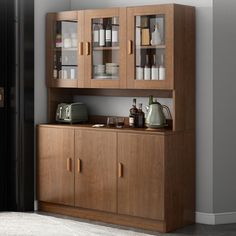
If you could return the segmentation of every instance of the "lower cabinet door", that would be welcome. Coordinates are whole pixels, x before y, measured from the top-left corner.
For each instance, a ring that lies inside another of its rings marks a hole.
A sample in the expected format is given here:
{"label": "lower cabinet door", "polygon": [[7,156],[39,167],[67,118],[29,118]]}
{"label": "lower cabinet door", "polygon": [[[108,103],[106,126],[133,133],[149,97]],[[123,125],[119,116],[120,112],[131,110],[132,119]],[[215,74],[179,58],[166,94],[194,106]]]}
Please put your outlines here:
{"label": "lower cabinet door", "polygon": [[74,130],[70,129],[39,127],[38,130],[38,140],[37,138],[38,146],[38,161],[37,165],[38,171],[38,199],[42,201],[61,204],[68,205],[74,205]]}
{"label": "lower cabinet door", "polygon": [[155,135],[143,134],[118,133],[118,162],[119,166],[118,191],[118,213],[134,216],[160,220],[164,219],[164,137]]}
{"label": "lower cabinet door", "polygon": [[75,130],[75,159],[76,163],[75,174],[75,205],[79,207],[111,212],[117,212],[117,175],[116,154],[117,150],[116,141],[116,133],[114,132],[83,130]]}

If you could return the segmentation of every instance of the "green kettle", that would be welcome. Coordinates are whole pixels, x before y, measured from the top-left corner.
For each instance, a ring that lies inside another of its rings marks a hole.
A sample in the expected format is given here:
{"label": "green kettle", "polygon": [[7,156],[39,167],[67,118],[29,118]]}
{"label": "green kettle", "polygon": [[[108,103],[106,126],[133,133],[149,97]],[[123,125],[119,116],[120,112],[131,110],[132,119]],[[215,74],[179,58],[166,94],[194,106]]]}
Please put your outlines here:
{"label": "green kettle", "polygon": [[149,99],[149,106],[146,106],[147,111],[147,115],[145,121],[146,127],[151,128],[161,128],[167,126],[166,118],[164,114],[163,109],[166,109],[170,117],[172,116],[168,107],[164,105],[162,105],[156,100],[157,99],[153,100],[153,96],[150,96]]}

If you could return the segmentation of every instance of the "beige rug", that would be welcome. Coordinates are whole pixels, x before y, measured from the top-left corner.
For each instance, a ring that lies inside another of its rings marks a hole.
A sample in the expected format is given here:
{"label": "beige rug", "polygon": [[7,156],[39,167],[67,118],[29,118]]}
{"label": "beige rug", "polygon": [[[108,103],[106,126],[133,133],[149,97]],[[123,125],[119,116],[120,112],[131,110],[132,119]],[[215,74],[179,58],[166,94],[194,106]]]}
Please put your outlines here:
{"label": "beige rug", "polygon": [[0,236],[145,236],[149,235],[129,230],[120,229],[85,222],[75,221],[70,219],[66,219],[49,216],[42,215],[34,213],[20,213],[8,212],[6,213],[0,213]]}

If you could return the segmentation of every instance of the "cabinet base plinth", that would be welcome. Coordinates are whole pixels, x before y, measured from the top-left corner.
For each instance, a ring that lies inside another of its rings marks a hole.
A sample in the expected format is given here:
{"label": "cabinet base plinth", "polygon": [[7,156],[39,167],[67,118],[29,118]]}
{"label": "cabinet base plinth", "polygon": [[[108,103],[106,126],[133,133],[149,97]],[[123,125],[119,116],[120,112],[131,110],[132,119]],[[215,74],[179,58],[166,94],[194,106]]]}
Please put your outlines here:
{"label": "cabinet base plinth", "polygon": [[[164,232],[169,232],[175,230],[184,226],[184,225],[177,227],[171,228],[173,227],[167,226],[165,221],[154,220],[142,218],[123,215],[114,214],[100,211],[85,209],[74,207],[62,205],[43,202],[39,202],[39,211],[44,212],[57,214],[86,219],[98,221],[106,223],[120,225],[130,227],[138,228],[146,230],[156,231],[166,233]],[[194,222],[190,223],[188,224],[194,224],[192,223]]]}

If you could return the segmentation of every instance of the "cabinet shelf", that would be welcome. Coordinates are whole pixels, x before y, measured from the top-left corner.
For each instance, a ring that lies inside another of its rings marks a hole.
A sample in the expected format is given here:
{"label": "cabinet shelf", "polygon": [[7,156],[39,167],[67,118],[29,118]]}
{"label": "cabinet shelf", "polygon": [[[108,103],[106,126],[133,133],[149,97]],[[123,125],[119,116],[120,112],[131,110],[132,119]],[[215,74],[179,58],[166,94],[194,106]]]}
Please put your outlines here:
{"label": "cabinet shelf", "polygon": [[61,67],[78,67],[78,65],[74,65],[72,64],[68,65],[62,64]]}
{"label": "cabinet shelf", "polygon": [[54,51],[75,51],[76,53],[77,49],[78,48],[54,48]]}
{"label": "cabinet shelf", "polygon": [[78,79],[74,79],[68,78],[67,79],[61,78],[54,78],[53,77],[54,81],[59,81],[57,82],[64,81],[75,81]]}
{"label": "cabinet shelf", "polygon": [[138,45],[137,44],[136,49],[140,49],[138,50],[143,49],[165,49],[166,47],[166,45],[152,45],[142,46]]}
{"label": "cabinet shelf", "polygon": [[99,51],[112,50],[118,50],[121,48],[117,47],[94,47],[93,50],[95,51]]}
{"label": "cabinet shelf", "polygon": [[95,76],[94,75],[93,80],[117,80],[120,78],[117,76],[113,76],[106,75],[102,76]]}

